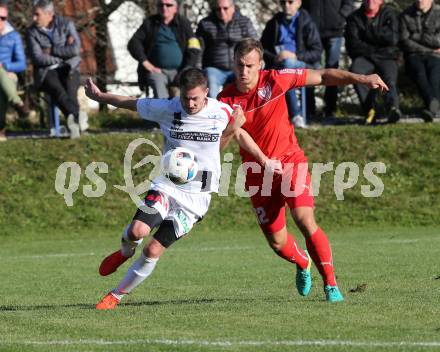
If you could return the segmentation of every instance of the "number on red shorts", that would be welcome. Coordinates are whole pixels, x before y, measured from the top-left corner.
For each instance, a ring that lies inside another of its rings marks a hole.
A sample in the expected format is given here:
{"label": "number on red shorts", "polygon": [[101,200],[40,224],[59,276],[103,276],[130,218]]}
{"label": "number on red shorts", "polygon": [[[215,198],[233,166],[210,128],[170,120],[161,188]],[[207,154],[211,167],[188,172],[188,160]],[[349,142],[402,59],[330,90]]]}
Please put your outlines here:
{"label": "number on red shorts", "polygon": [[265,224],[269,222],[269,219],[266,218],[266,212],[264,208],[263,207],[259,207],[254,209],[256,213],[258,220],[260,224]]}

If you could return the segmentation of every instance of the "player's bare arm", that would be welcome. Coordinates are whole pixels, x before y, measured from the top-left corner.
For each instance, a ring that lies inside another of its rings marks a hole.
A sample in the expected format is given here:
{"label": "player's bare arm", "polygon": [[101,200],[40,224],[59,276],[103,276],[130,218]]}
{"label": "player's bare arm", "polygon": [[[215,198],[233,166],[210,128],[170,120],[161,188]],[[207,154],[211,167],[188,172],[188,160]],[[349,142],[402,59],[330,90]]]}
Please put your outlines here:
{"label": "player's bare arm", "polygon": [[220,145],[220,149],[223,150],[228,144],[234,135],[234,134],[246,121],[246,119],[243,111],[241,107],[237,107],[233,112],[232,115],[233,123],[229,124],[223,132],[221,139]]}
{"label": "player's bare arm", "polygon": [[262,152],[260,148],[255,142],[253,138],[245,130],[240,128],[234,134],[234,136],[241,148],[245,150],[254,157],[256,161],[267,169],[271,173],[282,174],[282,165],[280,161],[275,159],[270,159]]}
{"label": "player's bare arm", "polygon": [[377,89],[383,91],[388,91],[389,89],[387,85],[383,81],[379,75],[375,74],[368,75],[356,74],[348,71],[337,69],[324,69],[320,70],[308,70],[307,74],[306,83],[307,86],[325,85],[326,86],[335,86],[353,84],[357,83],[365,85],[373,89]]}
{"label": "player's bare arm", "polygon": [[137,109],[137,98],[125,96],[102,92],[94,83],[91,78],[88,78],[85,85],[85,93],[87,97],[98,102],[112,105],[116,107],[136,111]]}

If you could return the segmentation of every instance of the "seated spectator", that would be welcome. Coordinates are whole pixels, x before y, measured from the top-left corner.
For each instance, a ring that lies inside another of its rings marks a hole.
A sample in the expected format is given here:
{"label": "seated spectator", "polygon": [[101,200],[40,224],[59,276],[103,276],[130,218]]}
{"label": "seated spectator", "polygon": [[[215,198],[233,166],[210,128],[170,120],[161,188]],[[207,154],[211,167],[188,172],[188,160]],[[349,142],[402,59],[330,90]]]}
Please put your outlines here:
{"label": "seated spectator", "polygon": [[6,141],[5,127],[6,123],[6,112],[9,102],[13,105],[21,117],[27,116],[29,112],[25,106],[21,98],[18,96],[16,87],[17,79],[16,73],[23,72],[26,68],[26,60],[21,39],[19,34],[8,21],[8,9],[6,3],[0,3],[0,141]]}
{"label": "seated spectator", "polygon": [[128,44],[128,49],[132,57],[139,62],[138,69],[138,82],[142,91],[151,86],[155,98],[168,98],[172,96],[178,95],[178,73],[187,67],[196,67],[200,54],[200,43],[194,34],[188,19],[178,13],[179,3],[177,0],[158,0],[157,4],[159,13],[144,20],[142,24],[134,34]]}
{"label": "seated spectator", "polygon": [[416,83],[425,105],[422,116],[426,122],[432,121],[435,116],[440,114],[440,5],[434,4],[432,0],[418,0],[411,6],[404,11],[401,16],[401,20],[400,35],[401,45],[405,55],[406,68],[411,77]]}
{"label": "seated spectator", "polygon": [[218,0],[213,2],[212,13],[207,17],[201,20],[196,31],[196,35],[200,40],[203,52],[202,59],[202,65],[208,78],[209,92],[209,97],[215,98],[219,92],[221,87],[233,80],[234,76],[233,71],[233,51],[236,44],[243,38],[250,37],[257,40],[257,34],[249,18],[242,15],[236,7],[233,0]]}
{"label": "seated spectator", "polygon": [[[393,123],[398,121],[401,116],[397,86],[399,49],[397,45],[399,40],[398,15],[396,11],[388,5],[384,5],[384,0],[364,0],[362,6],[347,18],[346,39],[346,46],[348,53],[352,60],[351,72],[362,74],[378,73],[389,87],[389,91],[384,94],[384,101],[385,107],[388,117],[388,122]],[[376,106],[375,108],[376,95],[375,91],[364,86],[356,84],[355,88],[365,115],[365,123],[370,124],[374,123],[377,117]]]}
{"label": "seated spectator", "polygon": [[[354,11],[354,4],[353,0],[303,0],[302,8],[308,11],[318,28],[320,34],[321,40],[325,54],[325,68],[338,68],[341,55],[341,49],[344,37],[344,32],[346,24],[346,18]],[[334,117],[336,111],[338,94],[338,86],[327,86],[325,89],[324,99],[325,105],[324,112],[324,116],[329,117]]]}
{"label": "seated spectator", "polygon": [[[282,11],[276,14],[266,25],[263,31],[261,41],[264,51],[264,60],[269,68],[282,69],[315,68],[319,66],[322,50],[322,46],[318,30],[307,11],[301,8],[302,0],[280,0]],[[286,95],[286,99],[290,117],[296,127],[305,127],[305,117],[301,115],[301,111],[297,101],[295,90],[290,90]],[[313,114],[314,106],[314,100],[313,96],[308,96],[307,103],[308,111]]]}
{"label": "seated spectator", "polygon": [[66,117],[71,139],[80,137],[80,131],[84,131],[87,127],[87,115],[80,112],[77,94],[80,83],[80,39],[73,23],[69,20],[61,16],[55,15],[53,2],[49,0],[36,0],[33,7],[33,24],[27,29],[26,38],[29,53],[33,66],[35,87],[48,94]]}

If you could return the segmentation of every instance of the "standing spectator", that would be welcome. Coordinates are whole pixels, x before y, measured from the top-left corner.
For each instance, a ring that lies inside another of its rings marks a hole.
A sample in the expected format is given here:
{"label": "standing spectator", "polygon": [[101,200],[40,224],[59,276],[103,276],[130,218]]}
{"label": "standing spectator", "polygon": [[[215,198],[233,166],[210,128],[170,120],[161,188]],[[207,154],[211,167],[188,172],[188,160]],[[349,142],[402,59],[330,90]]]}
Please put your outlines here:
{"label": "standing spectator", "polygon": [[[346,23],[346,18],[353,12],[354,8],[353,0],[303,0],[303,8],[307,10],[318,27],[325,54],[325,68],[338,68],[341,54],[341,48],[343,41],[344,31]],[[324,100],[325,104],[324,112],[324,116],[331,117],[335,116],[337,102],[338,90],[337,86],[329,86],[325,88]]]}
{"label": "standing spectator", "polygon": [[80,132],[88,128],[86,114],[80,112],[77,94],[80,83],[80,52],[81,42],[73,22],[61,16],[55,15],[53,1],[47,0],[36,0],[33,7],[33,23],[27,30],[26,37],[28,49],[34,69],[34,81],[36,88],[48,94],[67,118],[71,139],[80,137]]}
{"label": "standing spectator", "polygon": [[416,0],[414,4],[405,10],[401,16],[401,45],[404,51],[407,70],[416,83],[425,105],[422,116],[426,122],[432,121],[434,116],[440,114],[440,6],[433,3],[433,0]]}
{"label": "standing spectator", "polygon": [[13,105],[18,112],[20,116],[25,116],[29,114],[21,98],[18,96],[16,86],[17,78],[16,73],[23,72],[26,68],[26,60],[21,39],[19,34],[8,21],[8,9],[6,3],[1,2],[0,5],[0,141],[6,141],[5,127],[6,123],[6,112],[9,102]]}
{"label": "standing spectator", "polygon": [[233,0],[218,0],[213,2],[212,13],[207,17],[201,20],[196,31],[196,35],[200,39],[203,51],[202,62],[203,67],[208,78],[209,90],[209,97],[216,97],[220,90],[220,87],[233,80],[234,76],[233,71],[233,51],[236,44],[242,39],[246,37],[257,39],[257,34],[249,18],[242,15],[236,7]]}
{"label": "standing spectator", "polygon": [[184,17],[178,13],[179,3],[177,0],[158,0],[157,5],[159,13],[146,19],[134,34],[128,44],[128,49],[132,57],[139,62],[138,69],[138,82],[142,91],[151,86],[155,98],[167,98],[170,96],[168,87],[173,95],[178,95],[177,90],[178,85],[177,80],[178,73],[187,67],[196,67],[200,53],[200,44],[194,34],[189,21]]}
{"label": "standing spectator", "polygon": [[[347,18],[346,39],[346,46],[348,53],[352,60],[351,71],[355,73],[364,74],[378,73],[383,79],[389,88],[389,90],[384,96],[384,102],[388,117],[388,121],[391,123],[397,122],[401,116],[397,86],[399,47],[398,49],[399,33],[398,13],[388,5],[384,5],[384,0],[364,0],[363,5],[351,15]],[[373,124],[376,120],[376,110],[375,105],[376,95],[376,91],[369,88],[363,85],[355,84],[355,88],[358,95],[364,112],[366,117],[365,124]]]}
{"label": "standing spectator", "polygon": [[[301,8],[302,0],[280,0],[282,11],[278,13],[267,23],[262,35],[261,42],[264,49],[264,59],[269,68],[284,69],[292,69],[309,67],[316,68],[319,66],[322,50],[322,46],[318,30],[307,11]],[[289,111],[289,116],[296,127],[305,127],[305,117],[301,115],[301,111],[297,101],[295,90],[291,90],[286,93],[286,98]],[[313,94],[308,94],[307,105],[309,113],[313,114],[315,104],[314,103],[313,91],[309,91]]]}

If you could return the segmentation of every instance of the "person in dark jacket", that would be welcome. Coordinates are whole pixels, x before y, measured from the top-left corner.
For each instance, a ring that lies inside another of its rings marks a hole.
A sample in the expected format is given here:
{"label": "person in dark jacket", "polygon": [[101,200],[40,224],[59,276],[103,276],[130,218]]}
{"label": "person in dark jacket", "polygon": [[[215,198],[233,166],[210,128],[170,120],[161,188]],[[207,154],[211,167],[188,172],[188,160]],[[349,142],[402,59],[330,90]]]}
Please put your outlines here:
{"label": "person in dark jacket", "polygon": [[[283,69],[317,68],[320,62],[322,51],[322,46],[318,30],[307,11],[301,8],[302,0],[281,0],[280,4],[282,8],[282,12],[277,13],[266,25],[263,31],[261,41],[264,51],[264,60],[268,68]],[[301,116],[301,112],[297,100],[295,90],[290,90],[286,95],[287,104],[289,111],[289,115],[296,127],[305,127],[305,116]],[[314,102],[313,91],[309,91],[313,94],[308,94],[307,99],[307,107],[308,113],[313,114],[315,105]]]}
{"label": "person in dark jacket", "polygon": [[220,87],[233,80],[234,76],[233,71],[233,51],[236,44],[242,39],[248,37],[257,39],[257,33],[251,21],[248,17],[242,15],[236,7],[233,0],[217,0],[212,3],[212,13],[207,17],[203,19],[199,22],[196,34],[201,43],[203,53],[202,58],[202,65],[208,78],[209,88],[209,97],[215,98],[220,91]]}
{"label": "person in dark jacket", "polygon": [[[378,73],[389,87],[389,91],[384,96],[384,102],[388,117],[388,122],[397,122],[401,116],[397,86],[399,47],[398,49],[399,35],[399,22],[397,12],[390,6],[384,4],[384,0],[364,0],[363,5],[351,15],[347,18],[346,39],[346,46],[348,53],[352,60],[351,72],[365,74]],[[355,88],[358,95],[364,112],[366,117],[365,124],[373,124],[376,120],[376,110],[375,105],[376,95],[375,91],[357,84]]]}
{"label": "person in dark jacket", "polygon": [[33,7],[33,23],[27,30],[26,35],[27,47],[33,66],[35,87],[48,94],[67,118],[71,138],[78,138],[81,132],[88,128],[86,113],[80,113],[80,109],[77,94],[80,83],[80,55],[81,41],[73,22],[61,16],[55,15],[53,2],[49,0],[36,0]]}
{"label": "person in dark jacket", "polygon": [[5,3],[0,3],[0,141],[6,141],[5,127],[6,123],[6,112],[9,102],[15,107],[21,116],[26,116],[28,112],[22,100],[18,95],[16,87],[17,78],[16,73],[23,72],[26,68],[26,60],[21,39],[19,34],[8,21],[8,9]]}
{"label": "person in dark jacket", "polygon": [[[346,19],[354,10],[354,0],[303,0],[302,8],[308,11],[318,28],[320,34],[321,40],[325,54],[325,68],[338,68],[340,59],[345,27],[346,23]],[[325,116],[332,117],[335,115],[337,102],[338,88],[335,86],[327,86],[325,89],[324,100],[325,104],[324,113]]]}
{"label": "person in dark jacket", "polygon": [[401,15],[400,38],[402,47],[405,57],[407,71],[414,80],[418,88],[425,105],[425,109],[422,113],[424,120],[428,122],[432,121],[435,115],[440,115],[440,5],[433,3],[433,0],[417,0],[414,4],[406,9]]}
{"label": "person in dark jacket", "polygon": [[138,61],[138,79],[139,87],[144,91],[148,86],[153,89],[154,98],[167,98],[171,95],[178,95],[177,82],[178,73],[188,67],[195,67],[199,59],[200,51],[200,43],[194,34],[189,21],[184,17],[178,13],[180,3],[176,0],[158,0],[157,4],[159,13],[145,19],[129,41],[128,46],[128,50],[133,58]]}

